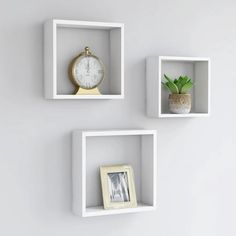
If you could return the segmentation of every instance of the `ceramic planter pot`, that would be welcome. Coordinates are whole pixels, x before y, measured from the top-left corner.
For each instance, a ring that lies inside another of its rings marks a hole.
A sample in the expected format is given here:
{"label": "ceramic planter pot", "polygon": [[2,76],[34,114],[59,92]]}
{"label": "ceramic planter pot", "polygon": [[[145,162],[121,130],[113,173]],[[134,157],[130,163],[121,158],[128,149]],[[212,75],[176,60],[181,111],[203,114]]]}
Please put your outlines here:
{"label": "ceramic planter pot", "polygon": [[169,97],[169,108],[172,113],[181,114],[185,114],[190,112],[191,108],[191,95],[189,94],[170,94]]}

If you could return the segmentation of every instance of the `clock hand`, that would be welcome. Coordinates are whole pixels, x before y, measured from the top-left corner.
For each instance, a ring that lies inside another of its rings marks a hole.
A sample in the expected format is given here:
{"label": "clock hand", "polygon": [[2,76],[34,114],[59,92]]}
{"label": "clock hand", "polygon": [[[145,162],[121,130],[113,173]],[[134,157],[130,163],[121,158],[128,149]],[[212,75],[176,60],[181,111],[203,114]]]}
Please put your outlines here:
{"label": "clock hand", "polygon": [[90,60],[88,60],[88,74],[90,70]]}
{"label": "clock hand", "polygon": [[87,73],[89,73],[89,59],[87,62]]}

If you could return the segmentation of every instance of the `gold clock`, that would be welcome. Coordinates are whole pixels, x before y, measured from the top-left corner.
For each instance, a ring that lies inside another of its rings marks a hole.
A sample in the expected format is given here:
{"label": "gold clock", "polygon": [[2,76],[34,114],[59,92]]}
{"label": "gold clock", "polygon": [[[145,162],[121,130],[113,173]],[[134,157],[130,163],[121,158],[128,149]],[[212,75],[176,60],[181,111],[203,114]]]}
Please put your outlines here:
{"label": "gold clock", "polygon": [[98,86],[103,80],[105,75],[105,71],[104,66],[101,60],[96,56],[92,54],[89,48],[90,47],[85,47],[85,50],[72,60],[69,66],[69,76],[72,82],[76,87],[76,95],[100,95],[99,88],[98,90]]}

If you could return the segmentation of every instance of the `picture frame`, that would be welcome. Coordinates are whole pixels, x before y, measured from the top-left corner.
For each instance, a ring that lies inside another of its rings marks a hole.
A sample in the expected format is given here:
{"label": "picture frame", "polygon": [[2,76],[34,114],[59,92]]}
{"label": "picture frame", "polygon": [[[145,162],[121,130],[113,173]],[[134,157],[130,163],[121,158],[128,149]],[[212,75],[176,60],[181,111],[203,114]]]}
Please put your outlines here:
{"label": "picture frame", "polygon": [[111,166],[100,166],[100,172],[102,192],[104,209],[113,209],[128,208],[132,208],[137,207],[136,191],[135,190],[134,175],[133,168],[129,165],[115,165]]}

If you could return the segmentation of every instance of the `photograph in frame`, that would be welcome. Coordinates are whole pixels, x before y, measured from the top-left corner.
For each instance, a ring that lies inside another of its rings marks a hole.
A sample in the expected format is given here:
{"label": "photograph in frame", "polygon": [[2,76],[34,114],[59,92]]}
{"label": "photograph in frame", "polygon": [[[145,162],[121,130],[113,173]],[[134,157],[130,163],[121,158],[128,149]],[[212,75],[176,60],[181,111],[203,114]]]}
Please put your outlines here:
{"label": "photograph in frame", "polygon": [[117,173],[108,173],[108,184],[110,200],[112,202],[129,202],[130,200],[129,189],[127,172],[119,172]]}
{"label": "photograph in frame", "polygon": [[136,196],[134,179],[133,168],[129,165],[117,165],[113,166],[101,166],[100,169],[101,182],[103,199],[104,209],[115,209],[124,208],[137,207],[137,203]]}

